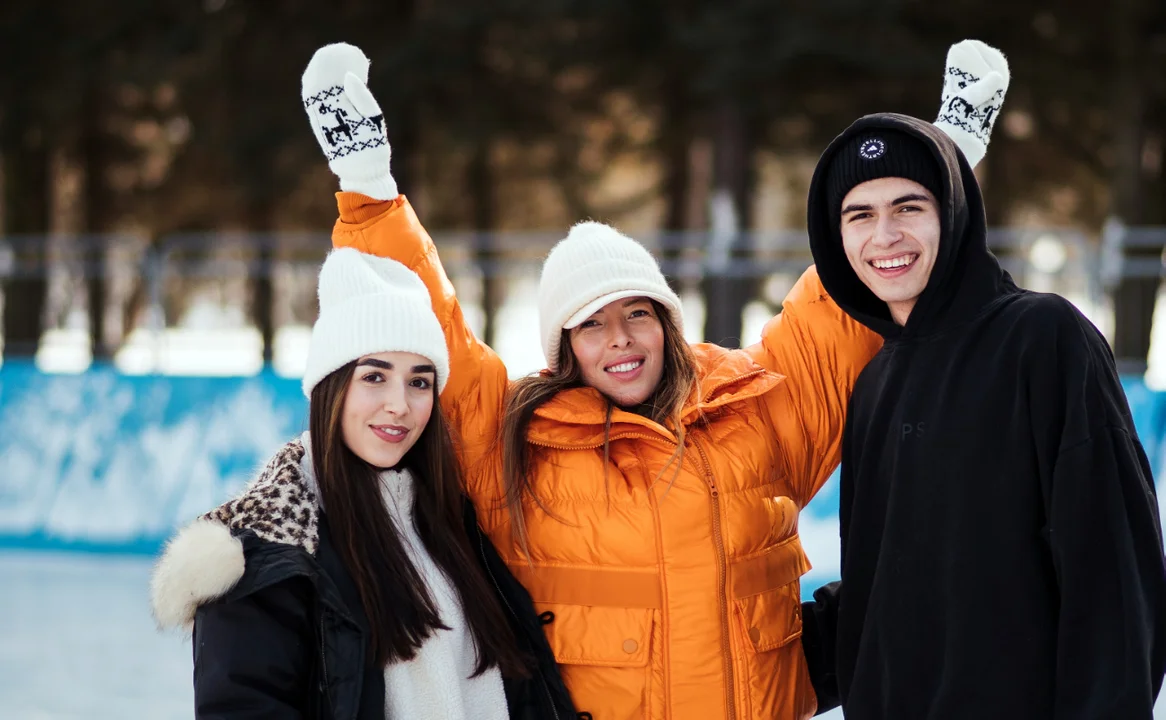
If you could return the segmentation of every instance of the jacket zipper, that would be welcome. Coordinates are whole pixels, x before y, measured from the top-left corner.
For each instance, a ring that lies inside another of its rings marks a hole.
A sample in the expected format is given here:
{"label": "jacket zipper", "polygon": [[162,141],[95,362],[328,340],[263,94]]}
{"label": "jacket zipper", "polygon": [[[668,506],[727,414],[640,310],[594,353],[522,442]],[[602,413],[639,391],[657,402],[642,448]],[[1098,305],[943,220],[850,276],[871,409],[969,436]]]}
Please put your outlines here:
{"label": "jacket zipper", "polygon": [[324,695],[326,704],[331,705],[330,700],[330,690],[328,680],[326,662],[326,654],[323,613],[321,612],[319,618],[320,634],[321,669]]}
{"label": "jacket zipper", "polygon": [[[727,591],[727,563],[720,517],[719,491],[706,454],[702,446],[693,438],[693,443],[701,457],[712,500],[712,514],[714,538],[717,553],[718,571],[718,595],[721,612],[723,657],[729,720],[734,720],[736,716],[735,697],[735,684],[729,635],[730,631]],[[720,383],[709,391],[701,401],[705,402],[721,388],[764,373],[765,369],[757,369],[727,381]],[[603,443],[584,445],[562,445],[529,440],[533,444],[551,449],[566,450],[592,449],[602,447]],[[664,439],[655,435],[627,433],[611,437],[608,441],[619,439],[633,439],[657,440]]]}
{"label": "jacket zipper", "polygon": [[[478,531],[479,551],[483,565],[493,584],[499,597],[512,616],[521,624],[521,620],[502,591],[496,577],[490,567],[484,545],[485,540],[480,530]],[[545,678],[540,671],[539,674],[540,685],[556,720],[561,719]]]}
{"label": "jacket zipper", "polygon": [[726,692],[728,703],[728,716],[731,720],[736,717],[733,661],[729,637],[730,629],[727,592],[727,562],[720,518],[719,493],[708,459],[702,446],[694,437],[693,442],[701,457],[712,500],[713,532],[717,554],[718,572],[718,596],[722,617],[722,646],[724,661],[724,671],[726,679]]}

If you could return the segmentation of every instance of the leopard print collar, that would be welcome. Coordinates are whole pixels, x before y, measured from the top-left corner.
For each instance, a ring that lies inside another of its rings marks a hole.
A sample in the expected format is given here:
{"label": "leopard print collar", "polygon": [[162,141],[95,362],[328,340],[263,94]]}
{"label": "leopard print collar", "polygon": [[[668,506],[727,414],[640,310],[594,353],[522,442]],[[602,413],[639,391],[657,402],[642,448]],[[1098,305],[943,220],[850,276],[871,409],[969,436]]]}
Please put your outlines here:
{"label": "leopard print collar", "polygon": [[298,439],[289,443],[276,453],[261,472],[243,491],[238,497],[203,515],[202,519],[218,522],[233,530],[250,530],[263,540],[301,547],[314,556],[318,545],[319,500],[314,481],[306,476],[302,466],[306,450],[302,441]]}
{"label": "leopard print collar", "polygon": [[246,560],[242,543],[235,533],[247,529],[266,541],[299,547],[314,556],[318,548],[320,511],[315,483],[302,467],[305,450],[302,441],[296,440],[283,447],[238,497],[203,515],[179,531],[168,543],[157,563],[151,581],[151,607],[160,628],[182,628],[191,633],[197,607],[227,594],[244,575]]}

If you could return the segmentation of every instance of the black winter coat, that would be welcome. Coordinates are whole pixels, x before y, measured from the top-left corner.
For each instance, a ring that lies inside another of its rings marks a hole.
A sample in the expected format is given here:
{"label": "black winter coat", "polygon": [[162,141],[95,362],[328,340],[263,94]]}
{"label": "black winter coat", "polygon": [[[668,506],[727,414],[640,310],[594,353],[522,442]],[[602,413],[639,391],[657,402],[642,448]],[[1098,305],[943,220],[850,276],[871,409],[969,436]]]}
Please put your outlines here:
{"label": "black winter coat", "polygon": [[[287,445],[243,496],[203,517],[201,530],[231,527],[230,535],[242,548],[242,574],[228,592],[211,597],[189,586],[199,578],[185,578],[176,583],[178,594],[194,598],[193,635],[195,715],[201,720],[239,720],[243,718],[292,718],[310,720],[397,720],[385,717],[384,670],[365,661],[369,646],[367,621],[356,587],[332,545],[326,516],[316,508],[314,492],[298,481],[302,445],[298,442]],[[478,525],[472,504],[465,500],[464,525],[474,545],[478,561],[495,588],[520,647],[538,662],[530,679],[503,679],[510,718],[525,720],[573,720],[577,717],[530,597],[506,567]],[[161,622],[190,619],[165,617],[167,598],[159,596],[164,576],[177,577],[199,572],[196,562],[184,561],[187,529],[170,544],[155,577],[155,612]],[[196,538],[204,548],[221,540],[213,536]]]}
{"label": "black winter coat", "polygon": [[[858,121],[825,151],[810,189],[811,245],[823,284],[844,311],[884,336],[885,345],[860,376],[853,392],[843,442],[840,508],[842,583],[825,588],[805,608],[805,648],[823,708],[838,693],[848,720],[1032,720],[1150,720],[1166,667],[1166,571],[1154,484],[1105,340],[1081,313],[1061,297],[1019,289],[987,249],[984,213],[976,178],[955,145],[931,124],[898,115],[876,115]],[[829,210],[824,172],[833,154],[858,133],[875,137],[886,127],[916,135],[933,151],[944,185],[940,206],[942,233],[932,275],[905,326],[900,327],[850,267]]]}

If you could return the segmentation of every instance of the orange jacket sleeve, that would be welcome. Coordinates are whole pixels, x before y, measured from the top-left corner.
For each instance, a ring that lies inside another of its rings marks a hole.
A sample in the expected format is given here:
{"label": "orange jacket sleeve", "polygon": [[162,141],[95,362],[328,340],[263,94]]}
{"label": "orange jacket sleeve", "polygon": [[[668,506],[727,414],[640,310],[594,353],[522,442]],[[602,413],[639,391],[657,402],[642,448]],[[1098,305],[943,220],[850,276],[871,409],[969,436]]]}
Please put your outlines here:
{"label": "orange jacket sleeve", "polygon": [[[803,508],[828,479],[840,461],[842,436],[848,402],[858,375],[882,345],[882,338],[846,315],[827,294],[814,267],[809,267],[783,301],[782,311],[766,324],[761,342],[747,349],[758,363],[786,377],[787,393],[770,393],[767,398],[785,452],[798,505]],[[792,410],[798,422],[796,429],[788,421],[791,411],[786,399],[792,400]]]}
{"label": "orange jacket sleeve", "polygon": [[429,290],[434,311],[443,327],[450,356],[450,377],[441,398],[442,408],[459,441],[466,480],[476,501],[488,490],[482,485],[496,474],[491,471],[494,463],[488,456],[494,446],[508,383],[506,368],[494,351],[475,337],[464,318],[452,284],[445,272],[433,242],[403,194],[392,201],[381,201],[356,193],[339,192],[337,196],[339,215],[332,234],[334,247],[351,247],[366,253],[398,261],[417,273]]}

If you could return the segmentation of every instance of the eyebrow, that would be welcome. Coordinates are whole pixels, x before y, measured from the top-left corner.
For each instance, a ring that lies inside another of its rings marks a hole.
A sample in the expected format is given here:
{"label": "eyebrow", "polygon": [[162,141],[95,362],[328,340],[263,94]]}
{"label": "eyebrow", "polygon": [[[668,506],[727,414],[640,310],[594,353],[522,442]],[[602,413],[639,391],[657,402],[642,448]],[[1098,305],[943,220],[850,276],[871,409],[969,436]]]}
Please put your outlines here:
{"label": "eyebrow", "polygon": [[[932,199],[925,195],[917,193],[912,193],[895,199],[891,204],[892,207],[911,202],[930,202]],[[843,208],[841,212],[842,215],[852,212],[866,211],[868,212],[874,210],[873,206],[869,204],[851,204]]]}
{"label": "eyebrow", "polygon": [[[388,362],[374,358],[366,358],[358,361],[358,366],[368,366],[388,370],[393,370],[394,366]],[[411,368],[411,372],[416,373],[429,373],[436,374],[435,366],[426,364],[428,365],[416,365]]]}
{"label": "eyebrow", "polygon": [[869,211],[873,210],[873,206],[868,204],[850,204],[842,209],[841,215],[842,213],[844,215],[851,212],[865,211]]}

